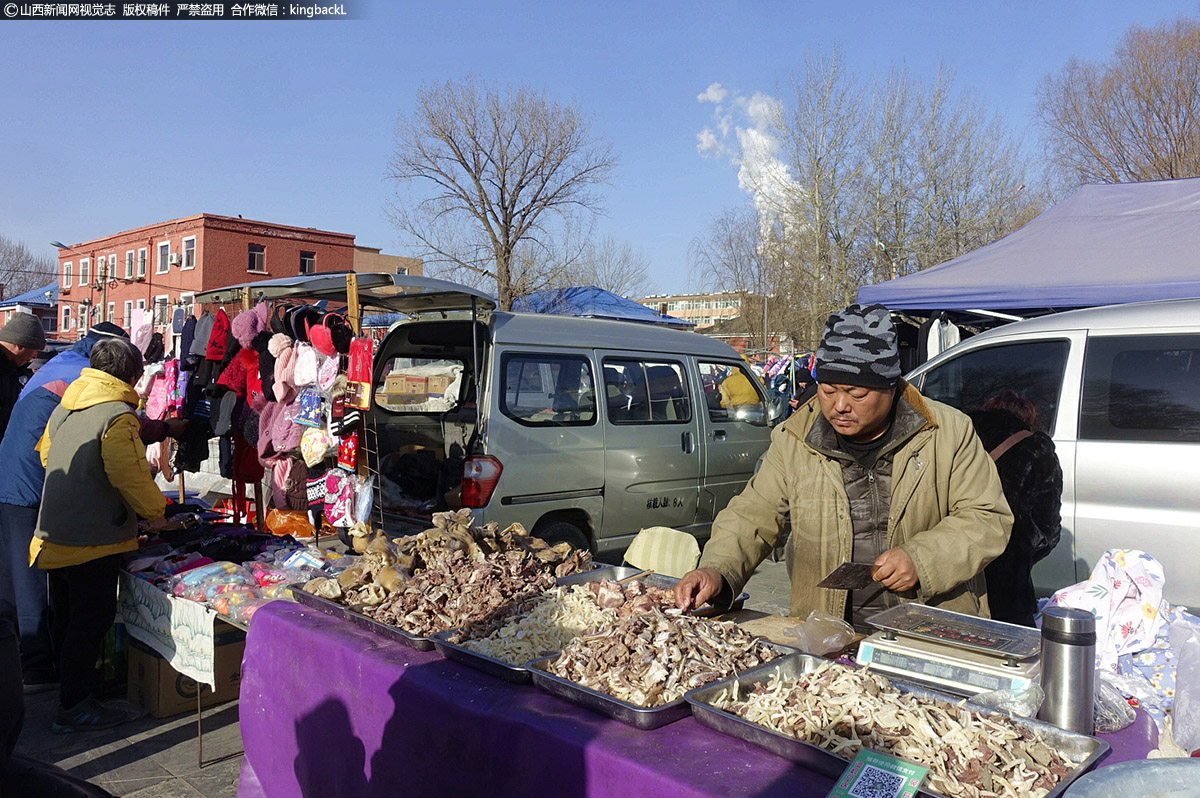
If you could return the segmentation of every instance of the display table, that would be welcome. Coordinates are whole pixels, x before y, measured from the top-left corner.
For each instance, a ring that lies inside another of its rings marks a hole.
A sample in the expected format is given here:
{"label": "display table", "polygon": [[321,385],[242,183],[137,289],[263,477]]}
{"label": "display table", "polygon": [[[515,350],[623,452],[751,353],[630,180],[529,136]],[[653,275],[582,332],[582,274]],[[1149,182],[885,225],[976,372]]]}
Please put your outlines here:
{"label": "display table", "polygon": [[151,648],[167,660],[176,671],[212,688],[216,687],[215,667],[214,624],[218,619],[226,621],[213,610],[200,603],[171,596],[144,580],[122,571],[119,578],[118,619],[124,622],[130,636]]}
{"label": "display table", "polygon": [[[769,795],[823,798],[833,786],[831,778],[805,770],[750,744],[707,729],[690,718],[650,731],[639,731],[528,686],[513,685],[440,657],[436,652],[420,652],[392,643],[343,621],[290,602],[276,602],[259,610],[249,632],[242,674],[240,721],[245,751],[239,797],[296,798],[303,796],[509,796],[696,796]],[[1119,749],[1110,735],[1107,739],[1130,759],[1150,751],[1134,739]]]}

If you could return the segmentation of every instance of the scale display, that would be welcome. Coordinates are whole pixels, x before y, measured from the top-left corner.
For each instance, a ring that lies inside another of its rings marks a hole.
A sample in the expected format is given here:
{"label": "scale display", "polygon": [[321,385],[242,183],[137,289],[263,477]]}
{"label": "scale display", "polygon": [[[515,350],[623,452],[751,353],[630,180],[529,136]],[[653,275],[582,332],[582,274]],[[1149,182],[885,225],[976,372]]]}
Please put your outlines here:
{"label": "scale display", "polygon": [[1028,686],[1034,680],[1036,665],[1031,662],[1016,664],[1005,664],[1001,659],[963,651],[915,639],[887,640],[877,633],[861,642],[857,657],[858,663],[905,680],[918,682],[961,695],[969,696],[993,690],[1018,690]]}
{"label": "scale display", "polygon": [[892,636],[918,638],[1011,660],[1021,660],[1037,656],[1040,652],[1041,640],[1039,630],[912,603],[906,603],[883,611],[866,619],[868,624]]}

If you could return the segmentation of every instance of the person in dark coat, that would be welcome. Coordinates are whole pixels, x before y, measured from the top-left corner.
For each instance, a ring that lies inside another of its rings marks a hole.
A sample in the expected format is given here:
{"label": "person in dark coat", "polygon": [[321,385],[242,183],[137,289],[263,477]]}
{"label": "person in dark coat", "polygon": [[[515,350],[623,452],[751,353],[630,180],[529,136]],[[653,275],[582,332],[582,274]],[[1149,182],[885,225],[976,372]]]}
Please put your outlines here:
{"label": "person in dark coat", "polygon": [[1044,432],[1035,430],[1036,406],[1012,391],[1005,391],[986,401],[981,409],[970,414],[976,433],[995,462],[1006,498],[1015,518],[1009,542],[1004,552],[984,568],[993,619],[1033,627],[1037,606],[1031,573],[1032,566],[1051,552],[1058,543],[1061,535],[1061,501],[1063,477],[1052,439]]}
{"label": "person in dark coat", "polygon": [[24,384],[31,374],[28,365],[45,346],[46,340],[40,319],[29,313],[17,312],[0,330],[0,437],[4,434],[10,415]]}

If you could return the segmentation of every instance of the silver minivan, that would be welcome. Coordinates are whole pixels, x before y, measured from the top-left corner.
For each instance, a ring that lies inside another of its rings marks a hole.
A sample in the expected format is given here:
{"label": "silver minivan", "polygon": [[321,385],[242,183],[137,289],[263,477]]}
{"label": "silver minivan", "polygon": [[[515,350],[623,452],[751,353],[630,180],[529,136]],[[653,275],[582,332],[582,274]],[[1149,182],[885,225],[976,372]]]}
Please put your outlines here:
{"label": "silver minivan", "polygon": [[[643,323],[495,311],[491,297],[462,285],[407,311],[407,317],[392,325],[378,347],[375,362],[375,401],[367,419],[378,454],[387,519],[398,525],[422,517],[434,508],[466,506],[482,521],[520,522],[541,538],[592,547],[599,555],[624,549],[643,526],[668,526],[707,538],[715,514],[744,486],[769,442],[771,414],[763,385],[729,345],[705,336]],[[745,374],[759,395],[759,403],[722,408],[718,385],[736,371]],[[396,277],[451,287],[445,281]]]}
{"label": "silver minivan", "polygon": [[1057,548],[1034,568],[1035,587],[1043,594],[1087,578],[1103,551],[1112,548],[1138,548],[1159,559],[1166,571],[1166,600],[1200,608],[1200,409],[1200,298],[1127,304],[1064,312],[1010,324],[973,336],[914,370],[907,378],[927,396],[970,413],[998,391],[1014,389],[1037,407],[1036,427],[1052,435],[1063,471],[1062,538]]}

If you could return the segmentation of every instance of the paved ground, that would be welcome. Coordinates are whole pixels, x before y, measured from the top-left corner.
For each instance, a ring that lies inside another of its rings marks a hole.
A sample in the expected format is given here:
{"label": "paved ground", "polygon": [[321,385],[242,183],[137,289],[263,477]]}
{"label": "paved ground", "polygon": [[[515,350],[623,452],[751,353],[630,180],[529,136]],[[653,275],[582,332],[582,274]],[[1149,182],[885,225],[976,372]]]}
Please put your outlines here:
{"label": "paved ground", "polygon": [[[26,698],[26,720],[17,752],[55,764],[74,775],[101,786],[116,796],[135,798],[235,798],[241,755],[200,768],[198,761],[196,717],[194,713],[165,719],[144,718],[106,731],[57,736],[49,731],[57,700],[57,693],[45,693]],[[242,750],[238,716],[238,701],[204,709],[204,760],[212,760]],[[775,615],[787,613],[790,591],[784,563],[764,562],[745,588],[750,595],[746,607]]]}

